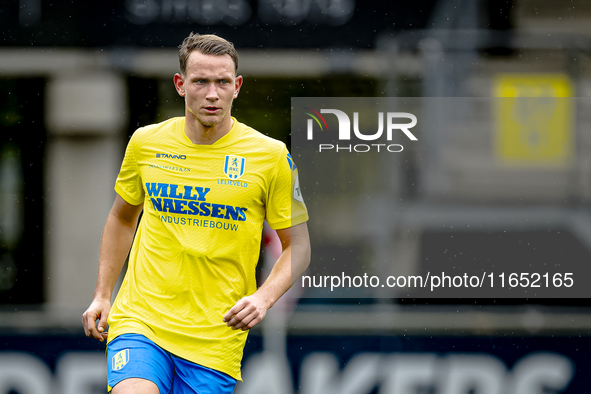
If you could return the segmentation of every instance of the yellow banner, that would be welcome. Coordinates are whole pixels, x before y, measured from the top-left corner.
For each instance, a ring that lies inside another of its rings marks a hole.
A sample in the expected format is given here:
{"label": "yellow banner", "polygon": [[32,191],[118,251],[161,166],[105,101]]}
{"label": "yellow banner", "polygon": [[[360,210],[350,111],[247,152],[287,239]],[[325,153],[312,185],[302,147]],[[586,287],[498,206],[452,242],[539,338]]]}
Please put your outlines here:
{"label": "yellow banner", "polygon": [[494,96],[503,98],[495,100],[496,150],[496,157],[507,164],[524,165],[563,166],[571,163],[573,158],[574,136],[572,100],[572,85],[567,75],[559,74],[501,74],[496,77],[494,84]]}

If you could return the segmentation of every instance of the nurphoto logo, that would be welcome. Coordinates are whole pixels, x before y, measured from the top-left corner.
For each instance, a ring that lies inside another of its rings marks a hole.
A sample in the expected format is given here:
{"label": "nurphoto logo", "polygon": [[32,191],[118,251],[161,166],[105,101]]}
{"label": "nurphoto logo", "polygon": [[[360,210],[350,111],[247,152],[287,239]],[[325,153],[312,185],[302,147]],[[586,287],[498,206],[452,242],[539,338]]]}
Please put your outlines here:
{"label": "nurphoto logo", "polygon": [[[366,141],[375,141],[381,138],[386,130],[386,141],[392,141],[394,135],[400,132],[412,141],[418,141],[416,137],[409,129],[413,128],[417,123],[417,119],[415,115],[405,112],[378,112],[378,131],[371,133],[361,132],[359,125],[359,112],[353,112],[353,127],[351,127],[350,117],[343,111],[336,109],[320,109],[320,112],[308,107],[303,107],[307,112],[303,112],[312,118],[307,120],[307,140],[314,140],[314,120],[321,132],[329,132],[328,125],[322,114],[332,114],[336,116],[338,123],[338,141],[345,141],[357,140]],[[403,146],[399,144],[373,143],[371,144],[324,144],[319,144],[319,152],[328,151],[333,151],[337,152],[341,151],[362,153],[374,150],[378,152],[383,149],[389,152],[402,152]],[[410,122],[402,123],[402,119],[410,120]],[[351,129],[354,132],[352,137]]]}

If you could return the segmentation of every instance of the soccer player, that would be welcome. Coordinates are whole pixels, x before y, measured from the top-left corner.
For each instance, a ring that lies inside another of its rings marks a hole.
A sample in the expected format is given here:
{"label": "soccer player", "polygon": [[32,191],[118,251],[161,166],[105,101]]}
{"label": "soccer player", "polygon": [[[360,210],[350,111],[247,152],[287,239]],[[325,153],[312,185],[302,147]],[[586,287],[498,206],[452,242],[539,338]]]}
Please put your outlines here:
{"label": "soccer player", "polygon": [[[179,95],[185,98],[185,116],[138,129],[129,142],[115,187],[117,196],[106,222],[101,242],[97,283],[92,303],[82,317],[85,333],[101,341],[107,340],[108,385],[113,394],[130,393],[232,393],[240,374],[241,358],[248,331],[262,321],[267,311],[289,288],[309,264],[310,252],[306,208],[300,194],[297,169],[284,144],[261,134],[231,117],[232,102],[238,95],[244,79],[237,75],[238,57],[231,43],[217,36],[190,34],[179,48],[180,72],[174,76],[174,85]],[[283,252],[265,283],[257,290],[255,276],[264,219],[276,231],[282,243]],[[110,304],[113,288],[129,251],[128,269],[114,304]],[[144,212],[138,227],[137,222],[142,208]]]}

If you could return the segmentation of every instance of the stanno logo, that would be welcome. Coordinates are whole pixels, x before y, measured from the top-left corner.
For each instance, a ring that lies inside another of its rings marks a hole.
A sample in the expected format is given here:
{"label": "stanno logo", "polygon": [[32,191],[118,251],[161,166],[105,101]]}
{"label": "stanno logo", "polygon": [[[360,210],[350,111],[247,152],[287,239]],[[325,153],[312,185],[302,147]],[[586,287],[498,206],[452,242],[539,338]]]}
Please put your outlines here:
{"label": "stanno logo", "polygon": [[[416,137],[409,129],[413,128],[417,123],[417,119],[414,114],[403,112],[378,112],[378,131],[371,133],[365,133],[360,130],[359,123],[359,112],[353,112],[353,127],[351,127],[351,121],[348,115],[343,111],[336,109],[322,109],[318,112],[310,108],[303,107],[312,112],[304,112],[312,118],[307,120],[307,140],[314,140],[314,120],[318,125],[321,131],[328,130],[328,125],[322,114],[332,114],[337,117],[338,125],[338,137],[339,141],[352,141],[352,135],[351,130],[353,130],[354,139],[365,141],[374,141],[380,139],[386,130],[386,141],[392,141],[395,132],[402,132],[406,137],[412,141],[418,141]],[[399,144],[363,144],[340,146],[336,144],[336,151],[342,150],[360,152],[367,152],[376,147],[379,153],[381,146],[390,152],[402,152],[403,146]],[[331,144],[319,144],[319,151],[335,149],[335,145]],[[401,119],[406,119],[411,121],[404,123],[400,122]]]}
{"label": "stanno logo", "polygon": [[157,153],[156,156],[156,158],[164,158],[179,159],[184,160],[186,159],[186,155],[176,155],[164,153]]}

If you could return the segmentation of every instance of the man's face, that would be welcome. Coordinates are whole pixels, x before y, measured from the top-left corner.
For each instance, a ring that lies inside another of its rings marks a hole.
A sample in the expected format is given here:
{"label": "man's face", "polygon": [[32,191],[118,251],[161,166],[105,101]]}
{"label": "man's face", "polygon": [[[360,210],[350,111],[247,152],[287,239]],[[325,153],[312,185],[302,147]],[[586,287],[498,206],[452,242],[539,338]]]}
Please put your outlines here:
{"label": "man's face", "polygon": [[185,105],[188,112],[187,117],[191,116],[206,127],[211,127],[219,124],[229,118],[233,99],[237,98],[242,82],[242,76],[235,76],[235,67],[232,58],[228,55],[206,55],[194,50],[189,57],[186,68],[185,75],[176,74],[174,80],[176,89],[180,96],[185,97]]}

